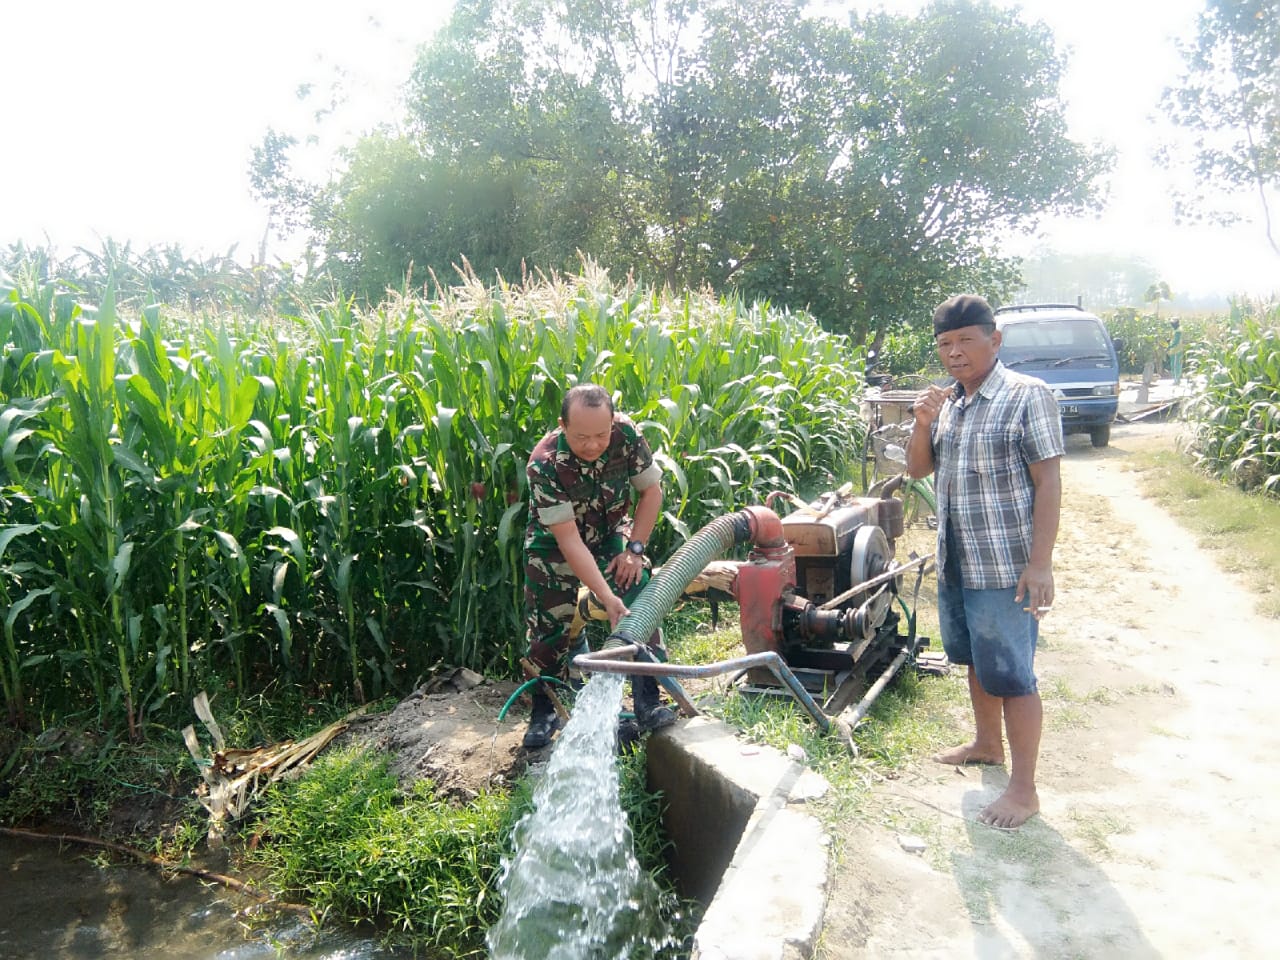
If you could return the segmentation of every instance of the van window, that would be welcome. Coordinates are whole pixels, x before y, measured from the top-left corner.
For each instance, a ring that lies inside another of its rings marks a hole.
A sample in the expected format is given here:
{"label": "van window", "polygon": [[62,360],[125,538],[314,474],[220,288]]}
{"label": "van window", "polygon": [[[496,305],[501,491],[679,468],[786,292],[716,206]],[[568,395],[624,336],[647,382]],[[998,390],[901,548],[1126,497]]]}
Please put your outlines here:
{"label": "van window", "polygon": [[1015,351],[1027,348],[1047,347],[1060,349],[1069,348],[1065,352],[1109,353],[1109,348],[1104,331],[1096,321],[1085,319],[1056,319],[1010,324],[1003,328],[1002,347]]}

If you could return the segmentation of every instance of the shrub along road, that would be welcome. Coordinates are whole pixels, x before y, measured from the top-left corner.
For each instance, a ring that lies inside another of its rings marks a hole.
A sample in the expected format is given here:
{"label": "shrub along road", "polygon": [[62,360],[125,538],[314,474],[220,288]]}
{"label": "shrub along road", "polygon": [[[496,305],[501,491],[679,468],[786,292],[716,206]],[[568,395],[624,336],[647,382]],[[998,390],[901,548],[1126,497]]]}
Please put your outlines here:
{"label": "shrub along road", "polygon": [[[940,766],[925,758],[876,788],[867,816],[849,824],[846,852],[831,893],[819,957],[1118,957],[1271,955],[1280,925],[1280,885],[1272,866],[1280,860],[1280,766],[1280,729],[1273,714],[1280,697],[1280,628],[1255,612],[1255,599],[1189,534],[1141,492],[1133,455],[1145,445],[1175,443],[1175,425],[1118,425],[1109,448],[1095,451],[1084,438],[1069,437],[1063,469],[1064,505],[1055,565],[1058,595],[1053,612],[1043,623],[1038,669],[1046,713],[1039,777],[1042,814],[1014,833],[978,825],[974,816],[1007,782],[1006,768]],[[907,853],[899,842],[907,834],[927,841],[923,854]],[[957,712],[957,737],[969,730],[967,713]]]}

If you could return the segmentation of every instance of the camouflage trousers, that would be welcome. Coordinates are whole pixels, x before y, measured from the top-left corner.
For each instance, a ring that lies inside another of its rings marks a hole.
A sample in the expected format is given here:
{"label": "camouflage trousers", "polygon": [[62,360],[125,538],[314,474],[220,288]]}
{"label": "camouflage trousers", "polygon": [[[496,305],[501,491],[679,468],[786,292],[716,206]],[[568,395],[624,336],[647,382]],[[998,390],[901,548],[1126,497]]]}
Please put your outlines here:
{"label": "camouflage trousers", "polygon": [[[589,651],[582,627],[591,619],[607,619],[601,604],[581,583],[559,550],[526,554],[524,596],[529,656],[544,674],[564,675],[567,660]],[[602,574],[612,558],[625,548],[621,536],[613,536],[592,553]],[[647,565],[639,582],[623,593],[611,576],[605,575],[609,586],[628,605],[637,597],[650,578]],[[660,661],[667,660],[661,629],[651,635],[646,645]]]}

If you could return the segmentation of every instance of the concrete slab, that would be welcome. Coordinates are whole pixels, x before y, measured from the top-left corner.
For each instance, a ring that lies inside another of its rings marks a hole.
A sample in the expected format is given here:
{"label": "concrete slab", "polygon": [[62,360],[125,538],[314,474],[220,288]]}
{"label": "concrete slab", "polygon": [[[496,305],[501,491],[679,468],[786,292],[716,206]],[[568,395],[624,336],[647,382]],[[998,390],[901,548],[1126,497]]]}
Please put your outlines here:
{"label": "concrete slab", "polygon": [[666,830],[673,843],[672,871],[682,892],[708,905],[695,938],[692,956],[698,960],[786,960],[810,956],[821,926],[828,882],[829,840],[820,822],[802,805],[825,794],[829,786],[825,779],[774,749],[739,741],[733,727],[699,716],[651,736],[646,750],[650,788],[663,790],[667,805]]}
{"label": "concrete slab", "polygon": [[820,930],[827,893],[828,853],[829,840],[816,817],[766,800],[761,803],[747,828],[734,858],[694,937],[693,960],[782,960],[811,956]]}

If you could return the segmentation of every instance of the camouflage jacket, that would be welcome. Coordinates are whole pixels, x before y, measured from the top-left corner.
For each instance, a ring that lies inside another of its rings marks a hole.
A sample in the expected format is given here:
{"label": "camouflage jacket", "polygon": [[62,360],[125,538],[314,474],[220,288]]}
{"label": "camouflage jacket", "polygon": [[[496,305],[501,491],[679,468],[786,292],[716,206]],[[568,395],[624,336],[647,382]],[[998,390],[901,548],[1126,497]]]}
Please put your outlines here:
{"label": "camouflage jacket", "polygon": [[542,438],[531,454],[527,468],[530,497],[529,521],[525,541],[526,551],[544,553],[559,549],[549,526],[574,519],[585,546],[595,553],[613,533],[630,536],[632,491],[643,491],[661,480],[661,469],[654,461],[648,444],[628,417],[615,412],[609,446],[594,463],[584,462],[572,453],[561,428],[557,428]]}

